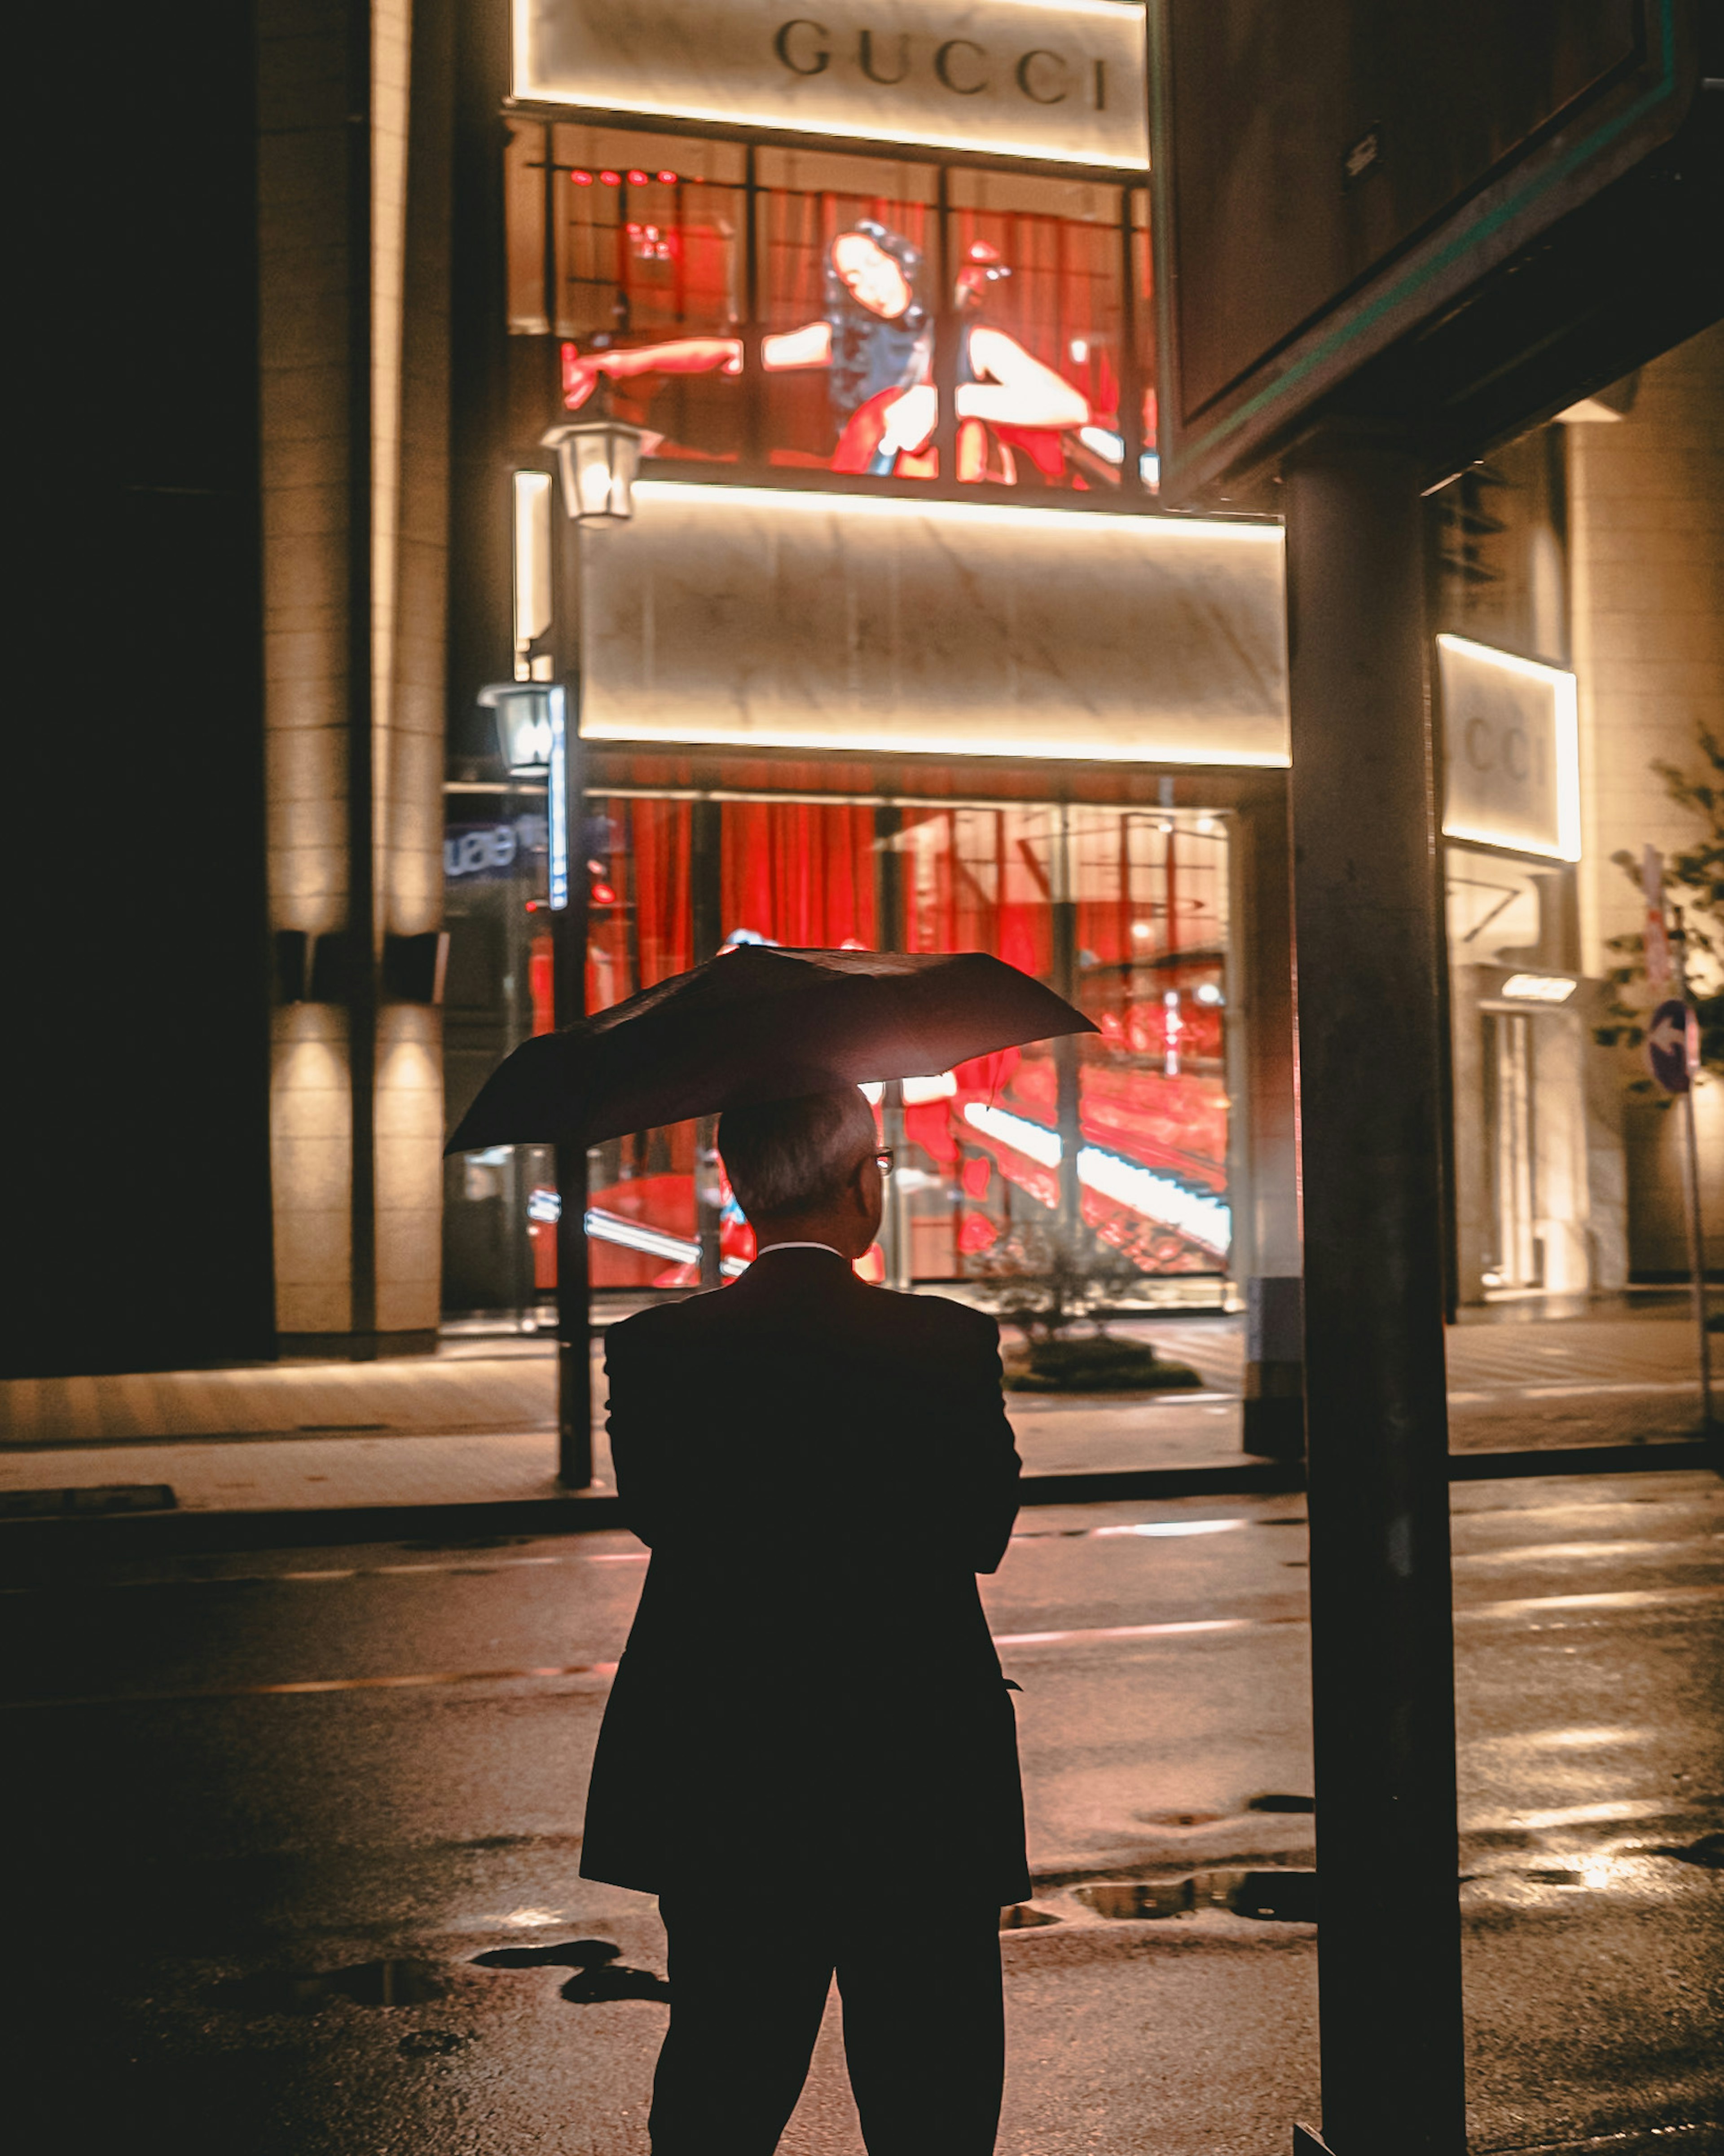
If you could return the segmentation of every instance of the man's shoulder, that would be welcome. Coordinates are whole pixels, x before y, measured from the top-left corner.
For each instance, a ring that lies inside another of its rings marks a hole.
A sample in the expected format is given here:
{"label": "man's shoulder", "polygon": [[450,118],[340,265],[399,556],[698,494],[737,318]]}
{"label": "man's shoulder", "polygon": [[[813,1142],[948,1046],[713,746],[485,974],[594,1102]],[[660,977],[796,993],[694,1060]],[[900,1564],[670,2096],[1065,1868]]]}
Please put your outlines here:
{"label": "man's shoulder", "polygon": [[[839,1334],[859,1332],[897,1348],[919,1348],[945,1354],[987,1355],[997,1350],[999,1330],[993,1317],[947,1296],[895,1291],[851,1279],[825,1306],[827,1326],[835,1325]],[[721,1290],[648,1307],[606,1328],[606,1359],[612,1363],[675,1355],[697,1342],[761,1327],[773,1328],[783,1320],[777,1301]]]}
{"label": "man's shoulder", "polygon": [[696,1294],[681,1300],[650,1306],[610,1324],[605,1328],[604,1341],[608,1361],[618,1354],[631,1358],[670,1349],[711,1322],[714,1314],[711,1306],[723,1300],[721,1294]]}
{"label": "man's shoulder", "polygon": [[884,1323],[932,1338],[982,1349],[996,1344],[998,1337],[998,1325],[993,1317],[948,1296],[870,1287],[865,1290],[870,1306]]}

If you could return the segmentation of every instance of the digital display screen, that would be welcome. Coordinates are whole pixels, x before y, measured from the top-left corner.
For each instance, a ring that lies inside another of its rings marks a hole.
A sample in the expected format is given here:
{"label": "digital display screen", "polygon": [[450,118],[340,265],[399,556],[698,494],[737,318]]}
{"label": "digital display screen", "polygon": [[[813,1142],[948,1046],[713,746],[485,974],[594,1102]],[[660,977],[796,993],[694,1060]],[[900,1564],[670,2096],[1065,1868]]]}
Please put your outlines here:
{"label": "digital display screen", "polygon": [[562,403],[572,413],[607,400],[614,413],[647,429],[646,456],[668,461],[762,465],[901,480],[935,480],[947,461],[960,482],[1084,490],[1154,484],[1154,413],[1148,331],[1149,245],[1144,192],[1105,182],[957,169],[946,175],[912,160],[770,148],[532,121],[518,124],[510,156],[511,328],[559,339]]}

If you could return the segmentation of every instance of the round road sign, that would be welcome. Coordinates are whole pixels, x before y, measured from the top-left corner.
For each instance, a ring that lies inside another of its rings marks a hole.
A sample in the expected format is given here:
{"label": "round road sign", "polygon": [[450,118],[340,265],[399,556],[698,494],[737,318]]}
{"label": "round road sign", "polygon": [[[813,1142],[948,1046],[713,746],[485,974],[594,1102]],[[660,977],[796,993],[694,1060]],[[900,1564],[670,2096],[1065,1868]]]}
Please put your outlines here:
{"label": "round road sign", "polygon": [[1645,1040],[1652,1075],[1667,1092],[1678,1096],[1690,1090],[1690,1029],[1694,1021],[1686,1004],[1678,998],[1662,1001],[1653,1014]]}

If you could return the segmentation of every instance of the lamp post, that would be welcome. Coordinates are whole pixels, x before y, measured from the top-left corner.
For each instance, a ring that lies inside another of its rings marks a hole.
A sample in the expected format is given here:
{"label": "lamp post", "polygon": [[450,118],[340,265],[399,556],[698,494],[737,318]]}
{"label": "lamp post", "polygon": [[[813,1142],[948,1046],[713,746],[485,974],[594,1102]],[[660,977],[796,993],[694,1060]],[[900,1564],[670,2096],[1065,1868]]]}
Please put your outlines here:
{"label": "lamp post", "polygon": [[[541,446],[556,454],[570,540],[562,550],[557,639],[561,676],[548,701],[550,864],[549,906],[553,936],[553,1010],[559,1030],[585,1015],[587,883],[583,870],[584,778],[579,758],[582,667],[580,531],[583,526],[614,526],[629,521],[644,431],[601,410],[590,418],[557,424],[541,436]],[[558,1479],[567,1489],[585,1489],[592,1481],[592,1399],[586,1142],[582,1132],[560,1132],[556,1142],[559,1458]]]}

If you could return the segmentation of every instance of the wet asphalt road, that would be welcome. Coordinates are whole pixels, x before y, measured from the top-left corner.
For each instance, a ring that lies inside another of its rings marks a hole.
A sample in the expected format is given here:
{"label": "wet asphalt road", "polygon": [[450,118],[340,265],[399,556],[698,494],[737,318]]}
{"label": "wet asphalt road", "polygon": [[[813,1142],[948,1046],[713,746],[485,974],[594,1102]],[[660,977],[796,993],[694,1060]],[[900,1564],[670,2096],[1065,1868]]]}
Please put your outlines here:
{"label": "wet asphalt road", "polygon": [[[644,1561],[621,1533],[483,1548],[385,1547],[177,1561],[1,1593],[13,2036],[9,2105],[33,2147],[332,2152],[644,2152],[645,2095],[665,2008],[651,1994],[664,1953],[651,1902],[577,1879],[583,1774]],[[1083,1902],[1086,1881],[1311,1862],[1313,1820],[1260,1800],[1308,1797],[1303,1502],[1294,1497],[1029,1511],[987,1602],[1008,1671],[1017,1679],[1041,1925],[1005,1938],[1013,2061],[1001,2146],[1013,2156],[1153,2151],[1169,2156],[1283,2156],[1291,2118],[1316,2114],[1313,1930],[1213,1908],[1169,1919],[1107,1922]],[[1615,2133],[1614,2151],[1724,2149],[1724,1484],[1699,1474],[1460,1486],[1455,1493],[1463,1881],[1475,2148],[1522,2148]],[[930,1878],[735,1881],[738,1982],[772,1946],[775,1906],[793,1890],[862,1899],[916,1952],[917,1916],[942,1891]],[[859,2147],[831,2027],[785,2149],[795,2156],[854,2156]],[[479,1953],[607,1941],[643,1979],[584,1977],[569,1964],[485,1969]],[[1383,1881],[1384,1951],[1393,1951],[1394,1887]],[[714,1613],[713,1666],[722,1681],[723,1614]]]}

